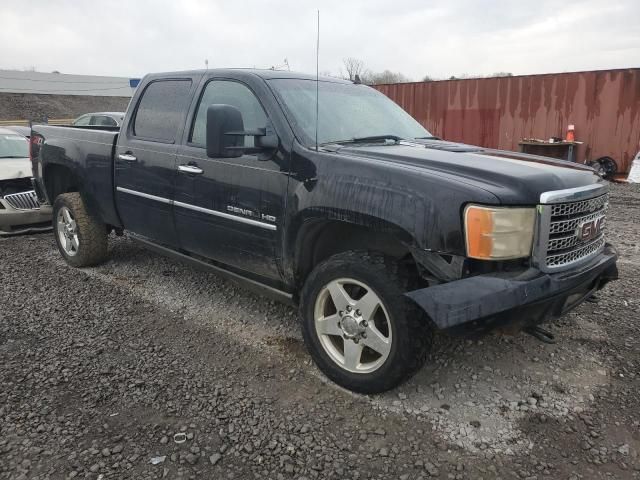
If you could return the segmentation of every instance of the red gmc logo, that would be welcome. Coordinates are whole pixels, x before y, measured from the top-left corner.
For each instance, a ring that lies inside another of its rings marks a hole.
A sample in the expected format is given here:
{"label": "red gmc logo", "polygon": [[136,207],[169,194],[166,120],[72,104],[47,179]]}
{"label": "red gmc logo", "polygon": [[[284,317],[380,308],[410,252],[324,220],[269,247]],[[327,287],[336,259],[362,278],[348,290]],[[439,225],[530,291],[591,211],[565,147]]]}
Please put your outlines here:
{"label": "red gmc logo", "polygon": [[580,241],[588,241],[593,239],[597,237],[603,230],[605,221],[605,217],[600,217],[590,221],[580,224],[577,229],[577,235]]}

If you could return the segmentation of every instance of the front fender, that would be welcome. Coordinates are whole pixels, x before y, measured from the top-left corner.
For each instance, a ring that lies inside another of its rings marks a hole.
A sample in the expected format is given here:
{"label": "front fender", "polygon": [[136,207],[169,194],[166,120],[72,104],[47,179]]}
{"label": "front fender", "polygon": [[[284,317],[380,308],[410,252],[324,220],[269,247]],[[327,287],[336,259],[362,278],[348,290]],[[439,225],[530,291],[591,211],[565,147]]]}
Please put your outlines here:
{"label": "front fender", "polygon": [[294,219],[303,212],[309,212],[317,216],[330,216],[338,220],[380,228],[391,226],[405,236],[405,240],[422,249],[464,256],[465,250],[462,223],[462,211],[466,203],[473,202],[488,204],[499,204],[498,199],[491,193],[457,180],[449,175],[444,176],[426,169],[379,160],[330,152],[303,150],[299,146],[294,148],[291,180],[289,186],[288,209]]}

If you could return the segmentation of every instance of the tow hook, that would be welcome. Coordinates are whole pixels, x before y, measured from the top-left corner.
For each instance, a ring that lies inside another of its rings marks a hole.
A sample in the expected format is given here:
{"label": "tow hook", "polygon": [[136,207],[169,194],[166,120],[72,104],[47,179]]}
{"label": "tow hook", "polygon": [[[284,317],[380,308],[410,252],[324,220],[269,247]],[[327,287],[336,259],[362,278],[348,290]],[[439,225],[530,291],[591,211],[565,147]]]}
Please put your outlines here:
{"label": "tow hook", "polygon": [[527,327],[522,331],[529,334],[544,343],[551,344],[555,344],[556,342],[554,334],[547,330],[537,325],[533,326]]}
{"label": "tow hook", "polygon": [[599,303],[599,298],[595,295],[597,294],[593,294],[587,298],[586,301],[590,303]]}

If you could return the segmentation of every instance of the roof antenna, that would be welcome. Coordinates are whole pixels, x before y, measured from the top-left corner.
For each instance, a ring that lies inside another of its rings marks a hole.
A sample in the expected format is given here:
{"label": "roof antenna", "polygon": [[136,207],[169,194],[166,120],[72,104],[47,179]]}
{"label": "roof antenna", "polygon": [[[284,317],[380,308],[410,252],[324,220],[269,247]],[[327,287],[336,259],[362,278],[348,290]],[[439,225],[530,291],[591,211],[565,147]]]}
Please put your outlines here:
{"label": "roof antenna", "polygon": [[318,151],[318,134],[319,112],[319,55],[320,27],[320,23],[319,8],[317,11],[317,33],[316,56],[316,114],[315,137],[316,151]]}

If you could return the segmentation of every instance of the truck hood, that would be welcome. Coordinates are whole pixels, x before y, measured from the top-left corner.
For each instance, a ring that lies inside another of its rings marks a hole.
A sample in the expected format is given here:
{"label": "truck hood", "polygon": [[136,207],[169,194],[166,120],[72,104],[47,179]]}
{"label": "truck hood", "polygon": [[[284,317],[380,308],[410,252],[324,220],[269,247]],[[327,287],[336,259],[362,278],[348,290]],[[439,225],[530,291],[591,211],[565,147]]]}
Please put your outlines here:
{"label": "truck hood", "polygon": [[0,180],[6,180],[29,177],[32,177],[32,166],[29,158],[0,158]]}
{"label": "truck hood", "polygon": [[540,194],[547,191],[560,190],[604,182],[591,168],[578,164],[550,158],[513,152],[488,149],[462,144],[437,140],[417,140],[409,142],[401,142],[391,145],[347,145],[336,149],[340,154],[364,157],[373,160],[389,162],[435,174],[439,174],[481,187],[495,195],[503,204],[519,205],[531,205],[539,203]]}

